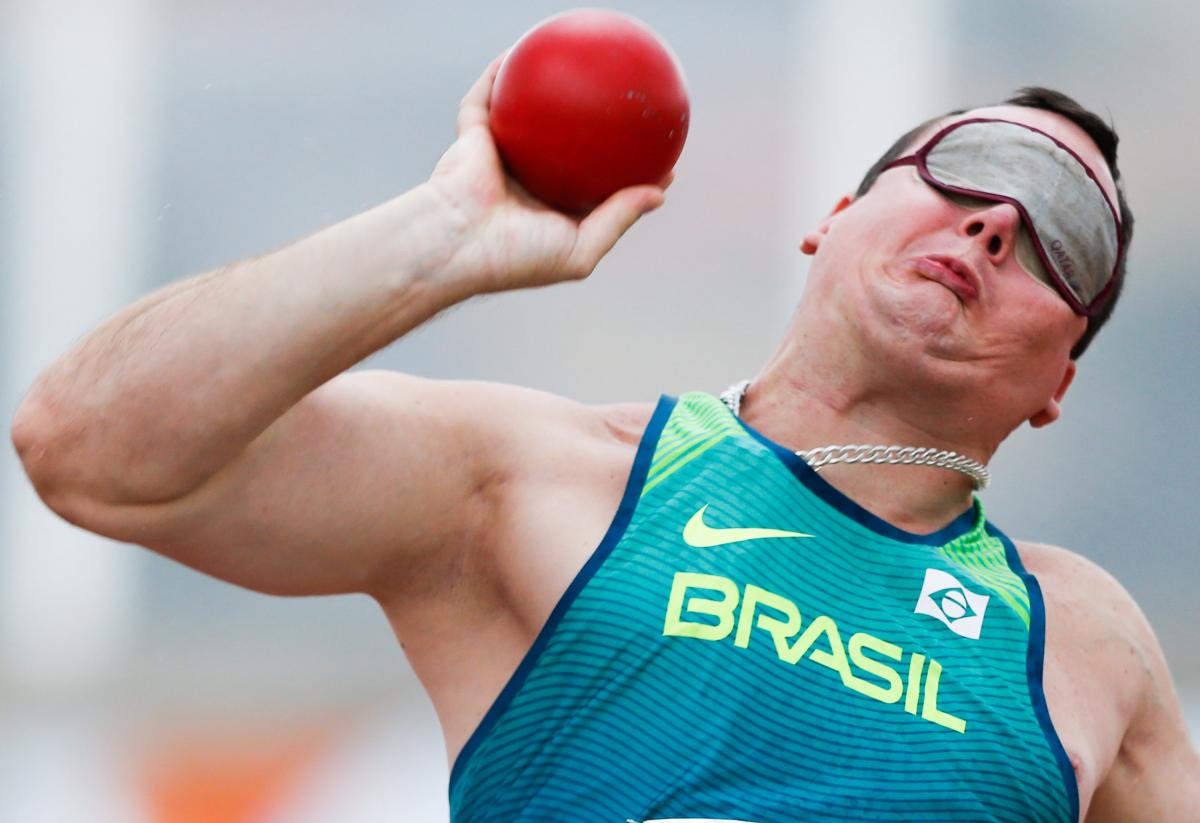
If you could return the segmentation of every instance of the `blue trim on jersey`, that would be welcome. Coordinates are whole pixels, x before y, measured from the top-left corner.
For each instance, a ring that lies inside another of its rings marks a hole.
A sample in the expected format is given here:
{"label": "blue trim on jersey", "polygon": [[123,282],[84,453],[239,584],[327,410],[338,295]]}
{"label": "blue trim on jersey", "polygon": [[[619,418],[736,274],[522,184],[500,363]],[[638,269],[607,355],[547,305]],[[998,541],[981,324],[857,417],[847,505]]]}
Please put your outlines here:
{"label": "blue trim on jersey", "polygon": [[985,525],[988,533],[1002,541],[1005,548],[1007,564],[1025,583],[1030,603],[1030,639],[1027,658],[1027,674],[1031,703],[1052,752],[1060,768],[1070,802],[1072,821],[1079,821],[1079,801],[1077,781],[1074,769],[1050,717],[1043,686],[1045,639],[1045,619],[1044,604],[1039,583],[1036,578],[1025,569],[1015,546],[1006,535],[989,522]]}
{"label": "blue trim on jersey", "polygon": [[580,592],[611,553],[623,535],[636,508],[660,434],[677,402],[676,398],[663,394],[660,399],[640,441],[619,507],[606,533],[592,555],[580,570],[559,600],[526,654],[490,708],[458,754],[450,774],[449,789],[451,795],[458,779],[468,760],[509,705],[525,681],[561,620]]}
{"label": "blue trim on jersey", "polygon": [[930,534],[917,534],[900,529],[870,512],[827,482],[801,458],[792,451],[774,442],[753,428],[739,417],[733,416],[736,421],[752,436],[773,452],[811,492],[844,515],[884,537],[907,543],[941,546],[967,533],[975,526],[978,516],[977,506],[973,503],[969,508],[943,528]]}

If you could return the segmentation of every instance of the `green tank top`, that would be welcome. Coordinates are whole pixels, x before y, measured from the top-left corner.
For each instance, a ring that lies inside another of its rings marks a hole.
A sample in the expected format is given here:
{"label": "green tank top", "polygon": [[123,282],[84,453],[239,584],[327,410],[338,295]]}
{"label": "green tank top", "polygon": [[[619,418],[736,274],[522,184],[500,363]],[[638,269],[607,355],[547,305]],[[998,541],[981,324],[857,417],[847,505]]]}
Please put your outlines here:
{"label": "green tank top", "polygon": [[522,662],[457,758],[449,782],[453,821],[575,821],[626,823],[657,820],[816,821],[1075,821],[1079,810],[1074,772],[1049,718],[1042,689],[1044,614],[1037,581],[1024,570],[1012,542],[985,520],[980,503],[931,536],[907,533],[877,518],[834,489],[792,453],[749,428],[712,395],[696,392],[661,398],[641,441],[622,501],[605,538],[567,589]]}

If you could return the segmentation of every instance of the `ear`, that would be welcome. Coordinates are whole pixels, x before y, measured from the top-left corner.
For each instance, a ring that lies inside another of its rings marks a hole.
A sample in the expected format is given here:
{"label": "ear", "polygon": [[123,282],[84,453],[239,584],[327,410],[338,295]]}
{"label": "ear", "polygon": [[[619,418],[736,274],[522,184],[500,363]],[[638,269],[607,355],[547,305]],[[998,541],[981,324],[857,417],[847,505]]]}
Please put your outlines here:
{"label": "ear", "polygon": [[854,195],[847,194],[840,199],[827,217],[819,224],[817,228],[804,236],[800,249],[805,255],[813,255],[817,250],[823,237],[828,231],[834,217],[854,201]]}
{"label": "ear", "polygon": [[1060,404],[1076,374],[1076,364],[1074,360],[1069,360],[1061,382],[1053,397],[1048,402],[1047,406],[1029,419],[1030,425],[1035,428],[1041,428],[1054,422],[1059,418],[1061,413]]}

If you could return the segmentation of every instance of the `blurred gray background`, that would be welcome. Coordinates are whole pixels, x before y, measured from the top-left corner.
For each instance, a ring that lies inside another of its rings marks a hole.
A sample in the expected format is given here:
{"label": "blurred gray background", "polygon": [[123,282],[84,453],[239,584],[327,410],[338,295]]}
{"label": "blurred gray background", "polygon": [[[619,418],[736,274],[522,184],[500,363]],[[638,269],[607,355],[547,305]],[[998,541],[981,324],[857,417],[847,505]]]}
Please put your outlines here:
{"label": "blurred gray background", "polygon": [[[586,282],[478,299],[456,308],[372,358],[369,365],[446,378],[466,377],[525,384],[591,402],[647,400],[692,389],[716,390],[756,371],[780,339],[807,272],[799,241],[898,134],[934,113],[1001,100],[1023,84],[1056,86],[1113,119],[1121,137],[1120,164],[1137,223],[1123,305],[1084,359],[1057,426],[1016,432],[993,463],[994,485],[983,495],[990,517],[1011,535],[1069,546],[1103,565],[1128,587],[1159,634],[1195,733],[1200,728],[1199,551],[1189,512],[1197,492],[1200,287],[1195,200],[1200,181],[1194,89],[1200,81],[1200,13],[1191,2],[814,3],[665,1],[599,4],[636,13],[669,41],[686,69],[692,104],[691,130],[666,207],[640,222]],[[275,248],[421,183],[452,139],[456,103],[488,62],[540,19],[572,4],[553,2],[302,2],[12,0],[0,9],[0,279],[3,284],[2,405],[6,422],[37,373],[104,316],[164,283]],[[253,594],[200,575],[150,553],[90,537],[56,520],[41,507],[5,448],[0,591],[0,820],[188,821],[141,766],[172,739],[176,749],[210,737],[253,740],[330,727],[329,741],[270,797],[237,820],[444,820],[446,761],[432,712],[376,606],[365,597],[285,600]]]}

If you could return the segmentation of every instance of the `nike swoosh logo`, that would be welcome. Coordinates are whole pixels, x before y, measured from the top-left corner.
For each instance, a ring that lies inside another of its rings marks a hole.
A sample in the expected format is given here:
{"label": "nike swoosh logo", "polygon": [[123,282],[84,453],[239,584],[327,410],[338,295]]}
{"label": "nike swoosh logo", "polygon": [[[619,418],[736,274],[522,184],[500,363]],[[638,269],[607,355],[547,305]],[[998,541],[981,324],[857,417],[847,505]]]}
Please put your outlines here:
{"label": "nike swoosh logo", "polygon": [[692,547],[705,548],[758,539],[775,538],[811,538],[811,534],[767,528],[713,528],[704,523],[703,515],[707,508],[707,504],[694,514],[685,526],[683,532],[684,542]]}

